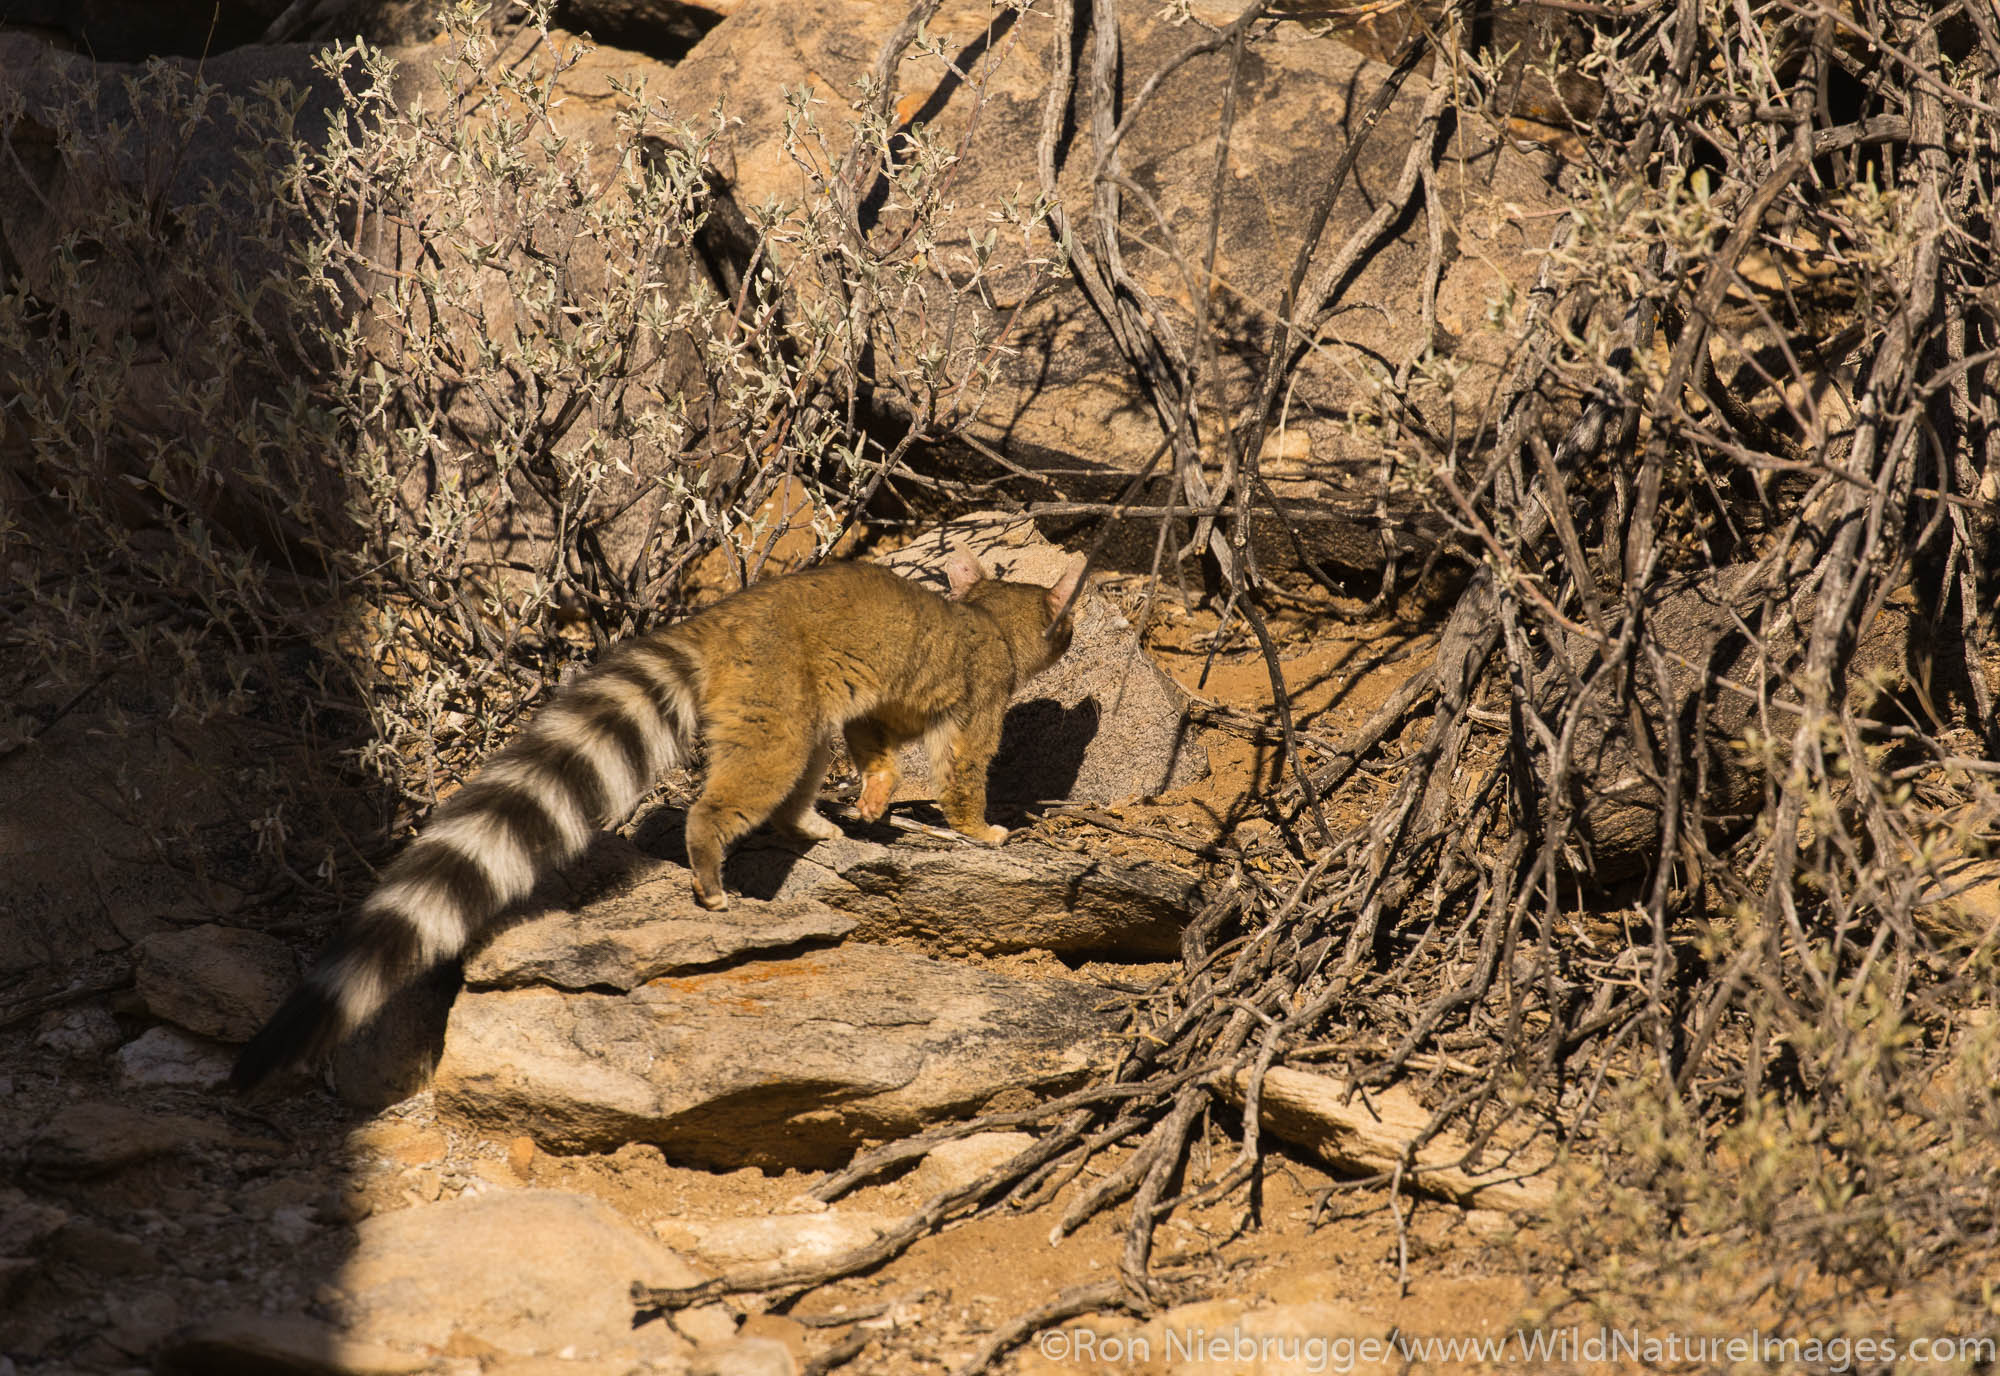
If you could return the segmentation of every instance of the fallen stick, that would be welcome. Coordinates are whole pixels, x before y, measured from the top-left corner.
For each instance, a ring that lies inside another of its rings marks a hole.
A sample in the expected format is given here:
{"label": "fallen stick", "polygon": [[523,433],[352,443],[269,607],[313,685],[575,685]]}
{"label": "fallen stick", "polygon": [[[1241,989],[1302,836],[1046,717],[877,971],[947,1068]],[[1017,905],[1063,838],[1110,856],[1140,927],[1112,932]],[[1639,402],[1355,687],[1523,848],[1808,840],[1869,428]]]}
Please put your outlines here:
{"label": "fallen stick", "polygon": [[[1420,1137],[1432,1115],[1402,1086],[1351,1097],[1343,1080],[1277,1066],[1266,1073],[1261,1098],[1260,1125],[1281,1139],[1305,1149],[1342,1174],[1374,1175],[1394,1172],[1403,1160],[1409,1143]],[[1507,1158],[1486,1169],[1458,1165],[1468,1145],[1458,1136],[1442,1132],[1431,1138],[1414,1160],[1403,1165],[1403,1179],[1415,1190],[1469,1207],[1517,1210],[1545,1210],[1556,1197],[1553,1180],[1526,1177],[1548,1168],[1551,1155],[1540,1151],[1531,1160],[1490,1147],[1488,1155]],[[1248,1085],[1248,1071],[1221,1088],[1241,1108]]]}

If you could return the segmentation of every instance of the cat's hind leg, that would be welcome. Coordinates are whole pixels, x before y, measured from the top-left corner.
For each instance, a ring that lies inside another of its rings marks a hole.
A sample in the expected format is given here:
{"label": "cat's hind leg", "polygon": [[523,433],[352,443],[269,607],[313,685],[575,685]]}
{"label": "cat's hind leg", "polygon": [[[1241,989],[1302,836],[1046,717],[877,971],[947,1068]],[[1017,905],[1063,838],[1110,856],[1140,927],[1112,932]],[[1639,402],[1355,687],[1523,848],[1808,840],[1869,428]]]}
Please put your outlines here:
{"label": "cat's hind leg", "polygon": [[795,835],[814,841],[831,839],[842,835],[839,827],[819,813],[815,807],[820,789],[832,760],[833,748],[830,740],[822,738],[814,747],[803,772],[789,794],[780,802],[771,817],[772,824]]}
{"label": "cat's hind leg", "polygon": [[805,755],[809,762],[818,756],[808,743],[769,739],[741,740],[711,732],[708,742],[708,768],[701,795],[687,813],[686,840],[694,897],[702,907],[718,911],[729,904],[721,876],[721,865],[728,848],[756,826],[769,819],[801,792],[802,775],[793,763]]}

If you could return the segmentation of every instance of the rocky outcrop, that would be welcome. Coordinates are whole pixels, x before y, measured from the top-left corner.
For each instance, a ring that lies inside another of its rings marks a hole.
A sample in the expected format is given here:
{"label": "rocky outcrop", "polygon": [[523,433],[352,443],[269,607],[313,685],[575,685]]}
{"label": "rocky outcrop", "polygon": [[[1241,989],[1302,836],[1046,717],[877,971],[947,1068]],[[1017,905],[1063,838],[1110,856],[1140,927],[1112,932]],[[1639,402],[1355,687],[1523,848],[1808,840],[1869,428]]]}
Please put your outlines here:
{"label": "rocky outcrop", "polygon": [[[872,825],[832,798],[820,805],[843,834],[817,842],[762,831],[734,850],[723,872],[736,903],[722,914],[701,910],[690,897],[681,809],[665,805],[636,823],[631,841],[607,836],[585,861],[543,887],[543,907],[518,918],[466,959],[463,995],[436,984],[412,990],[373,1033],[344,1049],[337,1066],[344,1094],[377,1106],[417,1090],[440,1057],[438,1086],[454,1109],[488,1126],[517,1113],[519,1127],[547,1145],[576,1150],[630,1139],[655,1141],[689,1161],[801,1164],[823,1161],[859,1137],[982,1102],[1000,1089],[1058,1084],[1083,1064],[1062,1048],[1092,1044],[1103,1027],[1095,989],[1017,981],[988,971],[962,971],[861,943],[895,944],[953,957],[1039,950],[1153,960],[1172,956],[1201,884],[1197,873],[1156,861],[1066,850],[1024,829],[995,849],[938,828],[922,758],[912,758],[891,815]],[[1189,738],[1182,694],[1145,655],[1131,627],[1086,590],[1071,652],[1016,695],[991,777],[992,815],[1016,823],[1045,801],[1113,802],[1171,786],[1206,769],[1205,751]],[[1067,557],[1020,518],[984,514],[931,531],[888,562],[923,582],[957,548],[975,551],[997,576],[1052,583]],[[993,1019],[962,1068],[943,1073],[943,1057],[987,1011]],[[851,994],[855,1013],[829,1043],[820,1022]],[[775,991],[741,1017],[739,985]],[[870,982],[918,991],[875,1002]],[[1047,729],[1049,716],[1081,724],[1072,733]],[[908,1019],[912,998],[936,1015]],[[687,998],[677,1004],[658,993],[670,985]],[[1000,1015],[1013,999],[1022,1017]]]}
{"label": "rocky outcrop", "polygon": [[[1059,1084],[1084,1064],[1063,1048],[1092,1044],[1103,1028],[1096,989],[1037,985],[984,971],[962,971],[860,943],[889,943],[954,957],[1038,950],[1152,960],[1171,957],[1201,884],[1197,873],[1158,861],[1066,850],[1023,829],[994,849],[938,828],[922,759],[907,760],[900,805],[872,825],[832,798],[820,805],[843,833],[818,843],[762,831],[731,853],[723,874],[736,903],[722,914],[699,909],[690,896],[680,809],[664,805],[541,889],[541,907],[518,917],[465,960],[465,994],[437,981],[412,987],[336,1059],[337,1078],[350,1101],[378,1107],[420,1089],[442,1056],[438,1084],[456,1110],[489,1126],[508,1116],[545,1145],[569,1149],[651,1140],[691,1161],[821,1163],[857,1139],[984,1102],[999,1090]],[[1188,737],[1183,700],[1112,608],[1086,590],[1071,652],[1016,696],[992,774],[992,815],[1019,823],[1038,802],[1116,801],[1168,787],[1206,769],[1205,751]],[[955,548],[973,549],[998,576],[1050,582],[1066,557],[1019,518],[983,515],[931,532],[890,561],[921,581]],[[945,1074],[942,1059],[988,1011],[977,1054]],[[860,1011],[830,1044],[818,1024],[849,993]],[[739,1018],[734,981],[784,992]],[[693,1022],[661,1011],[658,990],[676,979]],[[869,1001],[871,981],[921,991],[885,1005]],[[691,1057],[701,1072],[655,1078],[654,1059],[670,1068]],[[907,1019],[909,997],[936,1010],[936,1018]],[[1046,729],[1048,715],[1083,723],[1070,734]],[[1024,1019],[1001,1015],[1016,1000]]]}
{"label": "rocky outcrop", "polygon": [[[1036,166],[1054,51],[1071,43],[1088,88],[1091,41],[1053,33],[1049,11],[948,0],[925,25],[934,49],[912,46],[891,73],[897,135],[950,151],[949,190],[922,226],[937,273],[911,274],[891,312],[899,338],[936,344],[924,325],[951,320],[957,341],[993,341],[994,380],[965,388],[978,401],[964,434],[1016,467],[1010,486],[1023,497],[1072,502],[1112,502],[1161,442],[1155,407],[1101,319],[1067,271],[1047,272],[1049,226],[1016,227],[1004,207],[1033,207],[1043,192]],[[1463,109],[1435,135],[1447,174],[1434,177],[1427,203],[1360,237],[1324,312],[1308,323],[1311,346],[1260,458],[1262,476],[1303,525],[1313,554],[1355,568],[1379,567],[1386,551],[1424,543],[1413,505],[1389,493],[1372,424],[1409,405],[1438,433],[1452,433],[1458,408],[1487,398],[1506,356],[1507,334],[1487,326],[1495,306],[1527,291],[1557,203],[1547,185],[1553,166]],[[1125,117],[1118,170],[1129,183],[1119,215],[1125,269],[1183,352],[1196,353],[1194,311],[1211,207],[1220,198],[1213,286],[1202,311],[1209,338],[1202,408],[1225,396],[1223,415],[1203,415],[1211,482],[1220,472],[1220,426],[1237,424],[1260,388],[1272,321],[1319,191],[1389,71],[1301,22],[1274,22],[1255,31],[1236,87],[1237,113],[1227,161],[1218,177],[1216,140],[1232,70],[1226,51],[1192,57],[1138,100],[1138,92],[1189,48],[1191,34],[1151,7],[1128,5],[1119,14]],[[789,92],[809,89],[836,157],[849,143],[844,117],[905,7],[850,0],[811,5],[749,0],[652,88],[688,118],[721,105],[735,121],[712,152],[744,206],[810,194],[786,137]],[[1397,198],[1432,87],[1415,77],[1388,106],[1331,213],[1321,263],[1385,206],[1415,205]],[[1056,189],[1081,240],[1096,230],[1091,176],[1099,154],[1088,125],[1062,131]],[[870,174],[861,194],[860,227],[882,244],[911,229],[905,192]],[[1141,567],[1151,558],[1155,526],[1135,520],[1111,557]],[[1434,325],[1420,306],[1434,251],[1439,275]],[[970,446],[956,451],[966,468],[1007,476]],[[1269,540],[1266,558],[1291,558],[1286,540]],[[1414,369],[1393,397],[1384,393],[1402,368]],[[957,289],[979,263],[981,290]],[[1142,503],[1164,500],[1157,482]]]}

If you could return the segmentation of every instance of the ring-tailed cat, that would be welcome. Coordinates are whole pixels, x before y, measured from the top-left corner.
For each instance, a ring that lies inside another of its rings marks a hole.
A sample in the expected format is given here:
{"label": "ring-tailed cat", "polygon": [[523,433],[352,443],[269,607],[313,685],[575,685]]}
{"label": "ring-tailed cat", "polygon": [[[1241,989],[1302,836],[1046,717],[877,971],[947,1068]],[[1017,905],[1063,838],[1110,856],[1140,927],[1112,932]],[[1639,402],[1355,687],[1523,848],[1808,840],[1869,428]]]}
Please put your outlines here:
{"label": "ring-tailed cat", "polygon": [[948,564],[949,599],[873,564],[836,563],[755,583],[668,629],[623,642],[558,697],[437,811],[428,827],[405,848],[314,970],[240,1053],[231,1083],[247,1091],[287,1064],[321,1056],[414,976],[461,953],[481,927],[553,869],[578,856],[595,829],[624,815],[696,738],[707,748],[706,778],[685,824],[694,897],[707,909],[726,907],[720,864],[730,844],[766,819],[811,839],[839,834],[813,807],[840,731],[863,778],[858,812],[871,822],[883,814],[899,781],[893,751],[916,738],[926,742],[940,805],[950,826],[978,841],[999,845],[1007,831],[986,821],[986,778],[1008,702],[1018,687],[1065,652],[1073,630],[1067,611],[1084,568],[1077,559],[1054,588],[992,580],[969,555]]}

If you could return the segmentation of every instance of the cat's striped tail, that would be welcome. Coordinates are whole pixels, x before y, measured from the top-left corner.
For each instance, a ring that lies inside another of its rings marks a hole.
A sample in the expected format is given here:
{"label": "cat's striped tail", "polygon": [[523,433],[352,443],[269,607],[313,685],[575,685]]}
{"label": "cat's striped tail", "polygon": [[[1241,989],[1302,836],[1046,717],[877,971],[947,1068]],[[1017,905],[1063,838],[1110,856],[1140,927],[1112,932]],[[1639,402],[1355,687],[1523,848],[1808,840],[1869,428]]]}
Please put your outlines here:
{"label": "cat's striped tail", "polygon": [[438,807],[428,825],[387,868],[380,883],[325,951],[312,972],[238,1055],[230,1083],[245,1093],[292,1064],[318,1060],[371,1016],[398,989],[461,952],[492,918],[527,894],[543,876],[579,855],[597,828],[625,816],[663,771],[680,763],[699,730],[698,692],[693,661],[669,631],[625,642],[569,686],[462,789]]}

